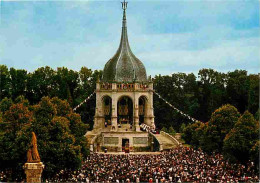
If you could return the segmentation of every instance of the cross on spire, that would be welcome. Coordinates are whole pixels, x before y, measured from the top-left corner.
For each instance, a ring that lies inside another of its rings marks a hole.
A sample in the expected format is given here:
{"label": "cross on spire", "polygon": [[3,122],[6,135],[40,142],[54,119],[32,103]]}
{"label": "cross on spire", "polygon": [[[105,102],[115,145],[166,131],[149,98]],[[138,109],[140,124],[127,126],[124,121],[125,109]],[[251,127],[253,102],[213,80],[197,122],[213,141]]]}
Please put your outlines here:
{"label": "cross on spire", "polygon": [[125,1],[120,3],[122,3],[122,9],[125,11],[127,8],[127,3],[129,3],[124,0]]}

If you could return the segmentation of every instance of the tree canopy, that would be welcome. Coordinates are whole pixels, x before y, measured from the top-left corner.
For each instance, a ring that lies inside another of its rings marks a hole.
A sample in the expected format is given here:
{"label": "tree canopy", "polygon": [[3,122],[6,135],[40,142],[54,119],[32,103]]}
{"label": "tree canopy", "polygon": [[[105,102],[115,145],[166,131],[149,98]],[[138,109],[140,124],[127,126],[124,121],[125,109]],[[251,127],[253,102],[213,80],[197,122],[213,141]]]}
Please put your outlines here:
{"label": "tree canopy", "polygon": [[47,97],[43,97],[39,103],[34,105],[26,105],[26,100],[16,99],[17,103],[14,103],[6,107],[7,99],[1,101],[0,106],[6,106],[0,109],[3,114],[3,119],[0,124],[0,169],[11,169],[13,178],[9,180],[15,180],[14,177],[20,179],[24,176],[22,166],[26,161],[26,155],[31,137],[31,131],[36,133],[38,141],[38,148],[41,159],[46,166],[43,177],[46,178],[52,176],[62,169],[73,170],[80,168],[83,158],[88,154],[86,137],[84,139],[84,135],[87,131],[88,125],[82,122],[79,114],[74,113],[67,101],[56,98],[58,97],[51,98]]}
{"label": "tree canopy", "polygon": [[[227,103],[236,107],[241,114],[246,110],[256,115],[259,108],[258,100],[259,96],[259,77],[255,74],[249,74],[244,70],[237,70],[226,73],[218,72],[212,69],[201,69],[198,73],[197,78],[194,73],[174,73],[170,75],[157,75],[153,78],[154,88],[160,95],[176,107],[193,117],[197,119],[205,122],[209,121],[212,113],[218,108]],[[37,104],[43,96],[56,97],[62,99],[66,99],[72,108],[76,106],[80,103],[95,90],[97,80],[101,78],[102,72],[97,70],[93,71],[86,67],[82,67],[78,72],[64,67],[60,67],[55,70],[47,66],[39,68],[32,72],[28,72],[22,69],[8,68],[4,65],[0,65],[0,101],[6,97],[13,100],[21,95],[25,96],[28,100],[30,104]],[[190,121],[175,111],[169,110],[169,106],[156,96],[154,98],[155,118],[156,124],[158,128],[172,126],[178,132],[181,125],[190,123]],[[95,96],[87,102],[89,103],[82,106],[76,110],[81,115],[83,123],[88,123],[92,129],[93,123],[93,118],[95,110]]]}
{"label": "tree canopy", "polygon": [[259,124],[251,113],[247,111],[241,116],[237,109],[231,105],[225,105],[213,112],[210,120],[206,123],[199,122],[187,125],[184,129],[182,135],[185,142],[191,145],[196,148],[200,148],[208,153],[219,152],[223,154],[225,158],[233,162],[241,162],[245,164],[250,160],[254,162],[259,167],[258,156],[259,158]]}

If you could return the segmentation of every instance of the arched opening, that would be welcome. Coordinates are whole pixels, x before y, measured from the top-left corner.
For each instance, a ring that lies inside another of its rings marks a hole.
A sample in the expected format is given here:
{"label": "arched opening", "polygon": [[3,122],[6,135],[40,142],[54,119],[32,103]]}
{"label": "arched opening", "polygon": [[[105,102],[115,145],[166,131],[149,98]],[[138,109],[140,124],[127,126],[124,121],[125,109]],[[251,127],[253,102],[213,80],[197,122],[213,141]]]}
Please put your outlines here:
{"label": "arched opening", "polygon": [[122,96],[118,101],[117,107],[117,111],[118,127],[120,128],[122,126],[129,126],[131,129],[133,122],[133,102],[131,98],[126,96]]}
{"label": "arched opening", "polygon": [[142,123],[144,123],[144,121],[146,114],[147,111],[146,110],[147,101],[146,97],[142,96],[139,98],[139,107],[138,105],[139,111],[139,121],[140,125]]}
{"label": "arched opening", "polygon": [[111,97],[107,96],[106,96],[104,97],[103,98],[103,110],[105,122],[104,126],[105,125],[106,128],[108,125],[111,125],[111,121],[112,109],[112,101]]}

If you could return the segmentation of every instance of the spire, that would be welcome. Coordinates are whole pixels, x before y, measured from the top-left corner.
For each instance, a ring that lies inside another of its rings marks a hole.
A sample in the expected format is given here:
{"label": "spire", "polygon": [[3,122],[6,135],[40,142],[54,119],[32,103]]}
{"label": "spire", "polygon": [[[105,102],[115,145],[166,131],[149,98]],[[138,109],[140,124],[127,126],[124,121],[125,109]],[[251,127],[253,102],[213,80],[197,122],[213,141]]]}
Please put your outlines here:
{"label": "spire", "polygon": [[126,13],[127,5],[129,3],[124,0],[124,2],[121,2],[122,6],[123,12],[122,27],[121,40],[120,44],[119,49],[122,48],[120,49],[124,48],[124,50],[129,51],[130,51],[130,47],[128,42],[127,29]]}
{"label": "spire", "polygon": [[122,27],[126,27],[126,15],[127,3],[129,3],[124,0],[125,1],[120,3],[122,3],[123,15]]}
{"label": "spire", "polygon": [[147,80],[146,71],[144,66],[140,60],[132,53],[128,40],[127,31],[126,13],[127,5],[128,3],[124,0],[122,3],[123,14],[122,25],[122,30],[120,44],[115,55],[107,62],[104,68],[103,76],[102,80],[106,82],[131,82],[135,81],[140,82],[146,82]]}

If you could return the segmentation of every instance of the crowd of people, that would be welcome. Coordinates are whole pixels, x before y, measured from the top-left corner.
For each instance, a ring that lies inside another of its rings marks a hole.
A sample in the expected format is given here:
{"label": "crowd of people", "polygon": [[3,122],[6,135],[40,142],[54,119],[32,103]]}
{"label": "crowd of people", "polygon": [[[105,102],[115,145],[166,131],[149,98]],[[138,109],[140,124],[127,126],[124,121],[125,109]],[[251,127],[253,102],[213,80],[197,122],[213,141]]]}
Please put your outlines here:
{"label": "crowd of people", "polygon": [[47,181],[63,181],[96,182],[231,182],[259,182],[258,172],[256,172],[254,162],[248,162],[247,165],[237,164],[231,164],[224,160],[222,155],[216,154],[209,155],[200,150],[196,150],[188,147],[179,147],[170,151],[157,154],[123,154],[125,155],[99,154],[95,153],[90,155],[84,163],[81,170],[73,172],[68,172],[62,171],[53,179]]}

